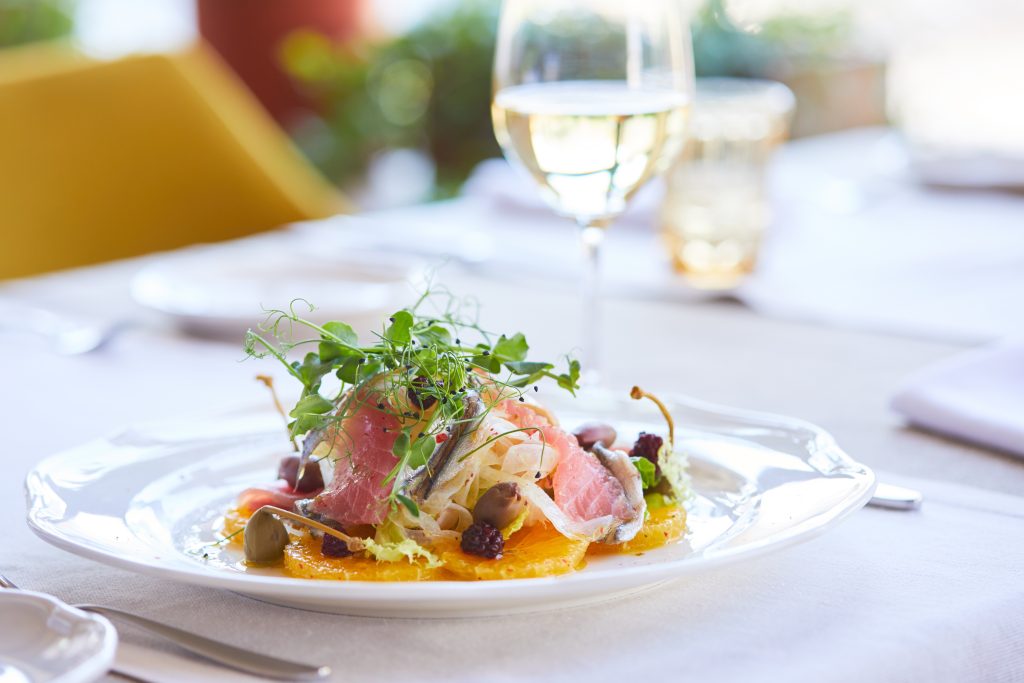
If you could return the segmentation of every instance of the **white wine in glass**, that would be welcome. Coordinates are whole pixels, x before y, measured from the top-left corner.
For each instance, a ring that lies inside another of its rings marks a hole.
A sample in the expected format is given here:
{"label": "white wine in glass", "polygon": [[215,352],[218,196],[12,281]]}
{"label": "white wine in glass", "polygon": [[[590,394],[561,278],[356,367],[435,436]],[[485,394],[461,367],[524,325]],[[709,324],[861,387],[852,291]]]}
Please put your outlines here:
{"label": "white wine in glass", "polygon": [[492,113],[496,136],[508,159],[524,168],[540,186],[543,197],[558,214],[573,218],[580,225],[584,252],[582,361],[591,381],[600,371],[600,322],[598,294],[599,251],[606,226],[624,210],[631,196],[650,178],[666,169],[682,144],[693,85],[689,32],[677,0],[505,0],[500,25],[495,67]]}

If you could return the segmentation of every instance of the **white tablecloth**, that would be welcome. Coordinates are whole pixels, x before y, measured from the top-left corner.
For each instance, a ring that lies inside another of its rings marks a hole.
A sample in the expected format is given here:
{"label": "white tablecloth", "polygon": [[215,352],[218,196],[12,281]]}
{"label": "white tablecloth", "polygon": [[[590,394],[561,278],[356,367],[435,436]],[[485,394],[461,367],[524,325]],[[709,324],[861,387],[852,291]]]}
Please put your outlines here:
{"label": "white tablecloth", "polygon": [[[36,539],[23,523],[22,477],[40,458],[140,420],[224,411],[266,397],[252,375],[269,368],[241,362],[241,346],[181,337],[129,302],[125,285],[139,263],[122,263],[3,286],[6,295],[104,317],[130,317],[141,322],[97,354],[63,358],[25,337],[0,332],[0,435],[0,519],[8,525],[0,553],[0,569],[27,588],[51,592],[67,600],[106,603],[275,654],[305,657],[334,666],[337,681],[609,680],[638,679],[829,681],[1008,681],[1024,679],[1021,639],[1024,628],[1024,498],[1024,466],[1010,458],[901,428],[886,399],[906,375],[962,350],[949,342],[889,337],[762,318],[730,302],[691,304],[651,300],[633,291],[615,289],[606,309],[608,373],[611,384],[689,393],[710,401],[801,416],[830,429],[848,452],[897,482],[924,490],[927,503],[919,514],[865,510],[827,534],[805,545],[614,603],[548,614],[464,621],[377,620],[311,614],[260,603],[237,595],[145,578],[77,558]],[[525,332],[537,354],[554,356],[576,343],[572,278],[483,268],[441,273],[454,289],[478,296],[484,305],[484,324]],[[181,657],[125,627],[119,664],[153,680],[230,680],[231,675]],[[537,230],[515,248],[557,253]],[[477,202],[455,206],[483,220],[498,220]],[[267,236],[264,248],[281,249],[294,235]],[[452,206],[418,210],[422,221],[434,221]]]}
{"label": "white tablecloth", "polygon": [[[51,592],[67,600],[107,603],[274,654],[305,657],[333,665],[339,681],[432,681],[621,679],[630,676],[716,680],[855,681],[1010,681],[1023,675],[1020,642],[1024,597],[1021,579],[1024,499],[932,481],[909,480],[928,496],[920,514],[865,510],[821,538],[800,547],[614,603],[542,615],[459,621],[377,620],[310,614],[260,603],[236,595],[141,577],[74,557],[37,540],[22,523],[21,479],[38,458],[140,419],[224,410],[264,396],[237,346],[183,338],[156,328],[127,332],[103,352],[67,359],[15,336],[0,336],[0,373],[5,378],[0,428],[6,440],[0,454],[0,518],[10,525],[0,557],[0,569],[26,587]],[[635,301],[612,301],[608,313],[620,322],[609,335],[610,355],[630,360],[611,366],[611,381],[622,385],[634,381],[658,389],[684,390],[713,400],[801,415],[829,426],[854,456],[878,467],[1015,491],[1024,490],[1024,467],[1005,458],[895,428],[884,408],[884,395],[903,373],[955,351],[952,347],[776,323],[730,306],[675,307]],[[514,290],[478,279],[461,281],[492,307],[505,302],[509,325],[525,331],[541,354],[563,347],[572,331],[551,323],[572,299],[571,291]],[[133,312],[121,292],[131,265],[89,270],[21,284],[16,293],[48,303],[57,295],[83,309]],[[184,658],[126,627],[118,665],[156,681],[241,679]],[[651,335],[643,354],[631,354],[637,332]],[[514,305],[524,295],[530,305]]]}

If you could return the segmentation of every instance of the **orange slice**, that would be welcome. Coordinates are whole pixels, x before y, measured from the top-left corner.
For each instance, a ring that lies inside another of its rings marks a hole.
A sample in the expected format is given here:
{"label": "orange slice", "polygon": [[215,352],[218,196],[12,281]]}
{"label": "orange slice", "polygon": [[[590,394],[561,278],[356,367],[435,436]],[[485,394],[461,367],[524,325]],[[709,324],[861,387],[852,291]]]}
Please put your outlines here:
{"label": "orange slice", "polygon": [[442,580],[446,578],[444,570],[406,561],[392,562],[385,562],[363,557],[351,557],[341,558],[324,556],[320,549],[321,541],[305,533],[297,536],[286,546],[283,565],[286,574],[300,578],[366,581],[409,581]]}
{"label": "orange slice", "polygon": [[456,541],[447,540],[436,543],[433,549],[441,558],[447,570],[464,580],[489,580],[542,577],[573,572],[581,565],[588,546],[588,541],[566,538],[548,525],[538,524],[514,533],[506,543],[502,557],[498,559],[488,559],[464,553]]}
{"label": "orange slice", "polygon": [[667,506],[650,511],[647,519],[640,531],[633,539],[624,543],[615,545],[596,543],[590,546],[590,552],[597,554],[621,554],[636,553],[654,549],[675,541],[682,537],[686,530],[686,510],[681,506]]}
{"label": "orange slice", "polygon": [[[443,561],[444,567],[431,568],[421,563],[378,561],[372,558],[358,557],[337,558],[324,556],[320,550],[320,540],[305,533],[293,534],[292,540],[285,548],[283,570],[287,575],[299,578],[369,581],[479,580],[489,580],[542,577],[570,573],[582,567],[588,546],[600,552],[630,552],[624,548],[637,542],[652,528],[653,513],[637,538],[624,546],[603,546],[565,537],[547,524],[538,524],[516,532],[507,540],[502,558],[493,560],[464,553],[456,540],[441,540],[430,549]],[[224,514],[221,529],[224,536],[241,531],[252,512],[246,509],[234,508]],[[241,545],[244,535],[238,532],[229,542]],[[685,511],[683,513],[681,528],[675,538],[681,536],[685,526]],[[666,540],[648,546],[656,547]]]}
{"label": "orange slice", "polygon": [[240,507],[236,507],[227,511],[224,515],[221,522],[220,529],[223,538],[228,539],[230,544],[241,546],[243,543],[243,531],[252,513],[248,508]]}

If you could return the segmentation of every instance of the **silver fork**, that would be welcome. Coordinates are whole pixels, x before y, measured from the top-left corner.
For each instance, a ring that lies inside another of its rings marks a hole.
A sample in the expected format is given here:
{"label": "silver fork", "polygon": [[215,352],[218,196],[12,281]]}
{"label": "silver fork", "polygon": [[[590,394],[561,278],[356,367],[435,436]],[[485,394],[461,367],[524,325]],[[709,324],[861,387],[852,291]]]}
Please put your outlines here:
{"label": "silver fork", "polygon": [[[79,609],[119,620],[165,638],[186,650],[228,667],[255,675],[285,680],[319,680],[330,676],[330,667],[308,665],[280,659],[213,640],[121,610],[97,605],[85,604],[71,605]],[[10,579],[0,573],[0,588],[19,589]],[[134,678],[121,672],[116,672],[122,676]]]}

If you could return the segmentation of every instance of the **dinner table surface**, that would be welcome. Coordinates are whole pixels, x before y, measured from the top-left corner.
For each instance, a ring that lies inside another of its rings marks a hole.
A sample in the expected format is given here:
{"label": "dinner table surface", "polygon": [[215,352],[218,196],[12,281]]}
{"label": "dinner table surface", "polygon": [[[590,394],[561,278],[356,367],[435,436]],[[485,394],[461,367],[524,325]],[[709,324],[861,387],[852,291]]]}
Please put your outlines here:
{"label": "dinner table surface", "polygon": [[[1024,680],[1020,650],[1024,639],[1024,610],[991,615],[971,587],[985,583],[985,573],[920,562],[899,552],[921,518],[948,514],[953,521],[958,504],[984,507],[987,496],[1023,517],[1024,465],[1019,459],[908,428],[888,407],[889,397],[912,373],[963,351],[966,346],[948,341],[878,333],[765,317],[728,298],[688,301],[655,299],[625,291],[605,290],[602,338],[607,386],[625,391],[634,383],[654,392],[686,394],[715,403],[797,416],[826,428],[850,456],[876,470],[880,479],[922,488],[926,502],[918,513],[865,509],[825,535],[799,546],[698,576],[626,600],[556,612],[480,619],[421,620],[324,615],[270,605],[235,594],[143,576],[76,557],[35,537],[25,523],[23,480],[43,457],[98,438],[134,422],[217,414],[269,400],[253,376],[269,368],[244,359],[241,342],[192,336],[131,300],[129,279],[156,255],[8,282],[0,288],[0,297],[128,324],[101,349],[84,355],[63,356],[7,319],[0,328],[0,374],[2,378],[0,516],[6,525],[0,570],[23,587],[53,594],[67,601],[108,604],[273,654],[329,662],[337,680],[620,680],[623,675],[720,680]],[[524,332],[537,356],[556,356],[577,344],[577,293],[571,281],[531,276],[493,278],[484,270],[451,266],[437,276],[450,290],[475,296],[495,328]],[[222,671],[125,627],[117,663],[147,680],[251,680],[246,676]],[[1002,548],[978,546],[989,562],[1020,561],[1020,534]],[[246,241],[244,254],[291,239],[286,230]],[[971,617],[941,621],[944,607]],[[877,534],[878,556],[872,556],[867,534]]]}

